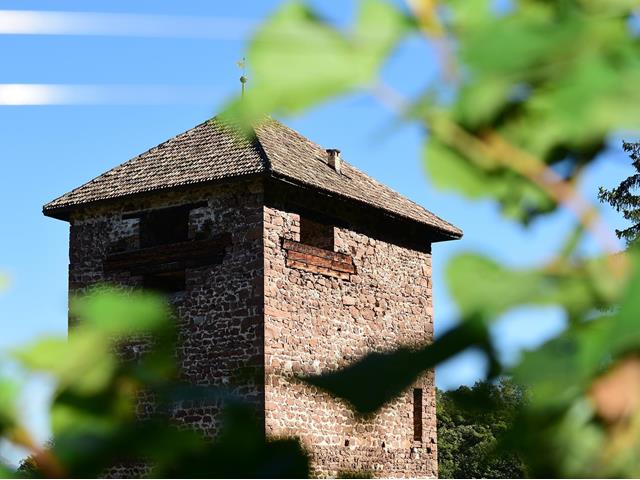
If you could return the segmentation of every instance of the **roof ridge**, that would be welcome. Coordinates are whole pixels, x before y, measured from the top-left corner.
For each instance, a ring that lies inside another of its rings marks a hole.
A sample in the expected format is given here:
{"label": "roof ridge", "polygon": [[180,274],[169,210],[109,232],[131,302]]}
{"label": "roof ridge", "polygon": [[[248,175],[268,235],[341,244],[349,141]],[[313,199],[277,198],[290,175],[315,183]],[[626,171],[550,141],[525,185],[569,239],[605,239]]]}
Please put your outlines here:
{"label": "roof ridge", "polygon": [[[251,125],[250,130],[252,133],[252,137],[247,139],[252,147],[256,150],[263,164],[264,171],[268,173],[272,172],[272,167],[271,162],[267,153],[261,142],[255,125]],[[236,124],[228,119],[225,119],[219,115],[217,115],[202,123],[215,123],[222,128],[233,130],[242,134],[244,134],[243,127],[240,123]],[[259,126],[266,121],[271,121],[281,123],[269,116],[270,115],[265,115],[265,120],[257,125]]]}
{"label": "roof ridge", "polygon": [[262,127],[269,122],[279,125],[284,126],[282,123],[275,119],[270,115],[265,115],[263,120],[259,122],[257,126],[252,126],[257,144],[264,159],[265,171],[269,175],[273,174],[273,167],[272,162],[262,141],[258,130]]}

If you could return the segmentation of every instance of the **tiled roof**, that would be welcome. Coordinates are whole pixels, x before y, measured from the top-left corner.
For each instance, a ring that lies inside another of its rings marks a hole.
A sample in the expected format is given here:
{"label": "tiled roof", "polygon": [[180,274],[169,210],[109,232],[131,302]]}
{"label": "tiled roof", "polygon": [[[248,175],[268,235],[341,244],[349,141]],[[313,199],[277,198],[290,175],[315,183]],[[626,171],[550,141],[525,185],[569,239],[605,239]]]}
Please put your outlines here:
{"label": "tiled roof", "polygon": [[201,124],[116,167],[45,205],[43,209],[45,215],[57,216],[80,205],[143,193],[194,184],[200,184],[221,179],[261,173],[285,179],[360,202],[388,212],[432,227],[449,237],[458,238],[462,235],[461,230],[372,178],[343,160],[341,174],[328,166],[326,150],[278,121],[269,118],[254,129],[255,137],[250,139],[216,119]]}

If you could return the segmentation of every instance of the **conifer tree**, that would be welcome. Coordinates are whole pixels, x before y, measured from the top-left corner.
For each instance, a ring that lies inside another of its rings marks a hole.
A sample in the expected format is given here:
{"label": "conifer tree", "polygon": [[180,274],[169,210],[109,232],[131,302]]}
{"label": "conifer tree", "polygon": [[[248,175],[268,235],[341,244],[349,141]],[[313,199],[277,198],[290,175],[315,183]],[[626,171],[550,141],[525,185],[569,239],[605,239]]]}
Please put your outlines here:
{"label": "conifer tree", "polygon": [[621,182],[619,186],[610,190],[600,186],[598,196],[599,200],[610,204],[617,212],[621,212],[624,218],[633,224],[624,230],[616,230],[616,234],[620,239],[624,239],[628,245],[635,243],[640,236],[640,195],[635,193],[640,189],[640,142],[636,143],[623,142],[623,148],[629,155],[632,161],[632,165],[636,172]]}

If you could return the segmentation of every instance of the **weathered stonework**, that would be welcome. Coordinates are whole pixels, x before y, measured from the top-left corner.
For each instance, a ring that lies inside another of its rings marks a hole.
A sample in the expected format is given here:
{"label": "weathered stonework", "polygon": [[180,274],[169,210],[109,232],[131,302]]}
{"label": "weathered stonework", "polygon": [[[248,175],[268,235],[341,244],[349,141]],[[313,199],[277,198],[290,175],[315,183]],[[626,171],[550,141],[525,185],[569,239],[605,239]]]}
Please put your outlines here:
{"label": "weathered stonework", "polygon": [[[431,273],[431,243],[462,238],[462,230],[341,160],[338,150],[324,148],[270,117],[246,129],[217,116],[156,146],[44,205],[44,215],[71,222],[69,288],[71,295],[101,281],[163,292],[176,309],[179,332],[178,359],[184,380],[201,386],[222,386],[254,405],[267,437],[298,436],[310,454],[313,475],[323,477],[362,473],[383,477],[436,477],[437,461],[434,374],[430,371],[373,417],[359,419],[343,402],[293,379],[297,376],[334,371],[372,352],[427,345],[433,338],[433,319]],[[185,428],[196,428],[209,437],[217,436],[222,403],[177,404],[172,418]],[[122,459],[122,464],[105,473],[111,476],[141,476],[147,466],[138,459]],[[145,339],[130,339],[119,348],[124,358],[133,359],[146,349]],[[138,414],[143,417],[153,412],[153,400],[141,394]]]}
{"label": "weathered stonework", "polygon": [[[375,238],[374,234],[363,233],[359,227],[335,227],[335,252],[352,260],[355,272],[344,275],[341,268],[332,274],[289,263],[287,250],[281,246],[300,239],[300,214],[292,212],[282,196],[264,208],[265,256],[265,422],[267,434],[275,436],[298,435],[312,454],[314,474],[333,477],[349,471],[365,471],[377,476],[435,477],[437,472],[436,429],[434,377],[432,371],[414,385],[423,389],[422,426],[421,441],[414,440],[413,399],[411,390],[382,409],[372,420],[357,419],[348,406],[324,393],[290,380],[295,375],[317,374],[343,367],[372,351],[386,351],[402,346],[421,346],[431,341],[433,333],[430,245],[425,241],[421,249],[412,249]],[[347,223],[353,226],[358,214],[345,209]]]}
{"label": "weathered stonework", "polygon": [[[156,252],[166,262],[200,259],[198,245],[219,245],[210,264],[185,269],[185,290],[170,297],[179,317],[181,335],[178,355],[184,379],[194,384],[227,386],[257,407],[264,421],[265,434],[270,437],[298,436],[310,453],[314,476],[331,477],[350,472],[363,472],[382,477],[437,477],[437,457],[434,376],[432,371],[370,419],[358,419],[345,403],[291,379],[295,376],[330,371],[345,366],[372,351],[387,351],[401,346],[418,347],[431,342],[433,333],[430,241],[428,228],[354,204],[271,181],[253,180],[223,183],[187,190],[158,193],[77,210],[71,217],[69,286],[72,293],[99,282],[110,282],[134,287],[143,286],[142,272],[149,267],[148,257]],[[167,247],[140,247],[141,224],[135,213],[182,205],[193,205],[188,218],[188,239],[179,245],[196,250],[175,256]],[[220,405],[181,405],[174,413],[175,420],[215,437]],[[312,224],[325,225],[333,232],[333,250],[323,238],[324,248],[301,243],[301,219],[313,218]],[[414,405],[414,388],[421,389],[421,406]],[[215,243],[219,238],[228,238],[228,243]],[[136,268],[124,268],[128,261]]]}
{"label": "weathered stonework", "polygon": [[[263,399],[262,379],[264,348],[262,321],[263,315],[263,262],[262,215],[263,195],[261,182],[256,181],[216,185],[212,188],[153,195],[130,202],[79,211],[71,218],[69,285],[71,294],[101,281],[135,287],[142,286],[142,277],[123,272],[105,272],[104,265],[110,253],[123,251],[121,245],[127,244],[134,253],[140,242],[135,239],[138,222],[125,218],[129,213],[205,201],[206,205],[192,210],[189,217],[189,238],[199,242],[228,232],[231,241],[219,263],[185,270],[185,290],[169,298],[178,313],[180,337],[178,356],[184,379],[194,384],[210,386],[226,386],[262,411]],[[181,406],[174,411],[175,420],[195,427],[212,437],[217,429],[219,406],[193,404]]]}

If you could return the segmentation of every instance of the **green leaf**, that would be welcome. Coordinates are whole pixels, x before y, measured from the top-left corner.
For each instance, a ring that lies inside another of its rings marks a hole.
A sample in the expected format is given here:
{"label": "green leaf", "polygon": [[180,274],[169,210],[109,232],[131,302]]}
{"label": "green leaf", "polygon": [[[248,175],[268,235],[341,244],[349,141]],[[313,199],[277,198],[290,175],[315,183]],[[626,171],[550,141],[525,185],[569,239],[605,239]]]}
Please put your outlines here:
{"label": "green leaf", "polygon": [[600,339],[610,327],[611,318],[602,317],[570,330],[547,342],[536,350],[524,353],[520,362],[512,371],[515,381],[526,386],[530,395],[530,408],[534,410],[548,409],[553,412],[566,408],[579,397],[583,396],[592,378],[606,363],[607,350]]}
{"label": "green leaf", "polygon": [[0,478],[16,478],[16,474],[15,469],[3,464],[1,460],[0,463]]}
{"label": "green leaf", "polygon": [[629,351],[636,351],[640,350],[640,323],[638,319],[640,315],[640,251],[637,247],[630,250],[631,254],[629,256],[631,260],[633,269],[633,276],[629,282],[618,312],[615,316],[610,328],[598,337],[600,341],[611,355],[623,354]]}
{"label": "green leaf", "polygon": [[484,195],[488,196],[505,188],[500,179],[493,180],[488,173],[476,167],[455,151],[451,149],[435,138],[430,138],[424,149],[424,164],[432,184],[436,187],[442,189],[455,189],[472,198]]}
{"label": "green leaf", "polygon": [[[583,166],[591,162],[605,148],[607,136],[614,130],[640,128],[640,121],[634,113],[640,105],[640,64],[639,45],[628,25],[628,19],[638,2],[589,0],[578,2],[520,2],[504,14],[492,14],[489,2],[467,2],[455,0],[445,4],[449,27],[457,48],[455,58],[458,62],[459,82],[454,102],[429,104],[431,110],[441,108],[449,120],[480,140],[488,132],[497,134],[517,149],[533,156],[551,167],[562,161],[562,176],[569,180],[577,178]],[[504,162],[477,162],[477,147],[454,145],[434,128],[427,149],[427,168],[435,185],[457,191],[472,198],[485,197],[497,200],[506,215],[525,222],[539,215],[554,211],[557,205],[533,183],[512,171]],[[426,117],[428,127],[433,127],[433,119]]]}
{"label": "green leaf", "polygon": [[4,378],[0,378],[0,436],[3,431],[16,425],[17,425],[18,402],[19,388],[18,384],[14,381]]}
{"label": "green leaf", "polygon": [[558,44],[563,44],[562,40],[571,37],[575,33],[570,29],[572,25],[570,21],[562,22],[562,28],[553,28],[551,8],[541,8],[533,2],[527,2],[519,6],[517,11],[502,17],[491,15],[484,15],[481,22],[474,22],[473,28],[458,31],[458,36],[461,62],[469,69],[469,81],[472,85],[476,74],[491,74],[495,76],[510,75],[512,80],[521,81],[524,75],[537,73],[529,71],[532,67],[540,66],[554,59]]}
{"label": "green leaf", "polygon": [[388,3],[380,0],[366,0],[361,3],[360,14],[352,33],[345,34],[324,21],[303,3],[295,2],[287,3],[262,25],[251,42],[248,53],[248,62],[251,68],[251,73],[246,96],[242,100],[238,99],[228,107],[227,114],[239,116],[238,110],[243,112],[242,117],[259,118],[262,114],[279,112],[290,113],[297,112],[337,95],[365,86],[374,80],[384,60],[405,32],[409,24],[407,18]]}
{"label": "green leaf", "polygon": [[86,394],[92,394],[105,388],[110,382],[116,371],[118,363],[114,355],[110,350],[111,346],[108,339],[100,332],[81,331],[83,332],[72,332],[68,342],[58,339],[46,339],[40,340],[27,347],[14,351],[13,356],[25,367],[34,371],[41,371],[53,375],[58,384],[58,389],[74,388]]}
{"label": "green leaf", "polygon": [[337,371],[304,378],[305,382],[309,383],[349,402],[358,413],[365,414],[373,413],[413,384],[420,374],[442,362],[471,347],[480,347],[487,353],[492,364],[492,374],[497,374],[497,365],[488,341],[488,332],[484,323],[478,319],[469,319],[438,338],[429,346],[415,350],[404,348],[385,353],[373,353],[350,365]]}
{"label": "green leaf", "polygon": [[590,312],[594,309],[608,307],[618,296],[625,279],[612,276],[605,258],[595,259],[582,263],[559,263],[556,268],[538,269],[509,269],[490,259],[479,255],[469,253],[459,255],[452,259],[447,266],[446,276],[451,293],[463,314],[477,314],[492,318],[520,305],[562,305],[571,315],[578,315]]}
{"label": "green leaf", "polygon": [[120,289],[108,287],[94,289],[90,294],[72,298],[70,308],[71,315],[76,318],[79,324],[76,328],[82,329],[86,328],[97,334],[102,334],[107,338],[117,338],[128,337],[141,334],[150,334],[167,328],[171,325],[169,308],[165,300],[160,296],[147,293],[125,291]]}
{"label": "green leaf", "polygon": [[556,203],[544,192],[523,177],[505,168],[497,168],[489,170],[470,160],[455,150],[447,146],[438,138],[431,136],[425,146],[424,153],[424,165],[432,184],[437,188],[448,190],[453,190],[470,198],[491,198],[500,202],[505,215],[525,222],[535,213],[540,213],[552,210]]}
{"label": "green leaf", "polygon": [[154,345],[147,361],[138,367],[148,380],[152,377],[165,378],[174,371],[175,363],[169,352],[173,350],[174,325],[170,318],[167,305],[160,297],[147,294],[126,292],[109,288],[100,288],[87,295],[72,299],[70,310],[77,323],[70,333],[68,342],[60,339],[42,339],[27,347],[14,352],[14,357],[31,370],[47,372],[56,378],[59,391],[71,388],[88,396],[101,391],[109,385],[122,361],[115,355],[118,341],[136,336],[153,335]]}
{"label": "green leaf", "polygon": [[[190,478],[208,477],[221,478],[307,478],[309,474],[309,457],[297,440],[291,439],[283,439],[265,440],[264,427],[259,421],[254,408],[250,405],[234,404],[224,409],[222,417],[222,427],[215,442],[208,442],[203,449],[190,452],[181,452],[173,458],[169,457],[170,463],[160,457],[160,465],[152,473],[152,477],[169,478],[183,477]],[[157,455],[163,450],[154,449],[153,455]]]}
{"label": "green leaf", "polygon": [[51,411],[52,428],[54,435],[96,435],[103,436],[113,433],[116,429],[136,420],[135,414],[137,403],[136,390],[126,388],[126,378],[120,378],[115,384],[110,385],[95,393],[89,394],[85,392],[68,389],[58,393],[55,398]]}
{"label": "green leaf", "polygon": [[571,406],[554,428],[552,439],[553,447],[559,452],[558,461],[561,471],[566,472],[567,476],[574,477],[579,477],[582,472],[591,471],[595,473],[595,468],[605,440],[602,430],[593,424],[593,409],[586,399],[580,399]]}
{"label": "green leaf", "polygon": [[561,335],[551,340],[536,350],[524,354],[521,363],[512,370],[516,380],[527,386],[531,393],[532,402],[531,407],[537,409],[555,409],[564,408],[584,394],[595,377],[610,365],[618,357],[630,351],[640,351],[640,325],[637,320],[640,309],[639,295],[640,291],[640,269],[637,268],[638,258],[634,256],[636,267],[634,275],[626,289],[625,298],[618,312],[614,315],[602,316],[576,325]]}
{"label": "green leaf", "polygon": [[638,8],[638,0],[581,0],[580,2],[589,10],[596,13],[610,13],[608,14],[624,13]]}
{"label": "green leaf", "polygon": [[493,17],[492,13],[494,8],[492,0],[478,0],[471,2],[464,0],[449,0],[442,5],[446,9],[447,23],[449,23],[454,31],[466,31],[472,29],[477,25],[482,25],[489,19]]}
{"label": "green leaf", "polygon": [[460,90],[458,98],[454,108],[454,116],[459,122],[463,126],[473,131],[489,123],[499,114],[509,106],[511,102],[513,84],[505,78],[498,76],[489,76],[482,78],[476,78],[474,82],[466,85]]}

